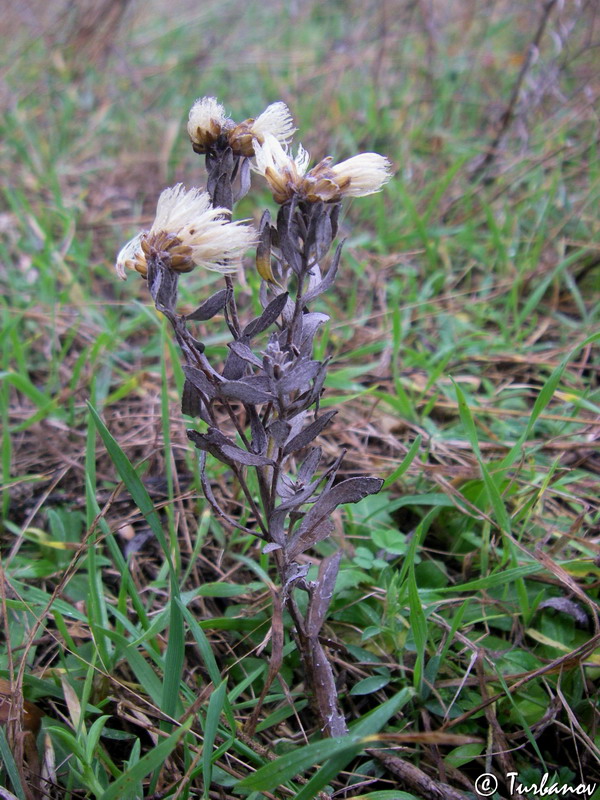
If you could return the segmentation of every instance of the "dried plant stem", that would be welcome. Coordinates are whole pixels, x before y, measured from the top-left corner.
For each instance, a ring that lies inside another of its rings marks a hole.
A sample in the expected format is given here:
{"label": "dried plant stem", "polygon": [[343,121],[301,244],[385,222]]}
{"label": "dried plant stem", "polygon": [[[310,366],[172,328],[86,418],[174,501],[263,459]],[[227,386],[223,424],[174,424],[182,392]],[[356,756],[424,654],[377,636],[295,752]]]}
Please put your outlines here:
{"label": "dried plant stem", "polygon": [[[335,166],[326,158],[306,175],[306,154],[301,148],[294,163],[280,144],[288,142],[294,130],[285,104],[274,104],[258,118],[234,125],[215,98],[202,98],[193,107],[188,128],[195,152],[206,155],[207,192],[187,191],[181,184],[162,193],[152,229],[128,242],[117,258],[117,270],[123,278],[125,265],[145,275],[156,309],[168,318],[183,355],[185,378],[181,411],[202,421],[206,428],[188,430],[188,437],[200,451],[200,479],[209,507],[229,525],[264,541],[263,554],[272,553],[279,585],[269,584],[273,605],[269,667],[257,703],[246,724],[246,733],[254,732],[266,696],[281,667],[285,640],[284,610],[292,617],[294,638],[303,663],[305,679],[323,735],[334,736],[348,732],[339,706],[333,669],[319,637],[329,610],[341,556],[339,552],[323,557],[315,580],[307,580],[310,562],[301,556],[329,537],[335,528],[330,515],[343,503],[354,503],[380,490],[382,479],[358,476],[334,482],[344,454],[321,470],[322,449],[312,444],[331,421],[336,411],[319,411],[328,363],[314,358],[314,337],[327,315],[309,311],[310,302],[333,285],[342,251],[339,244],[324,277],[320,265],[334,241],[343,193],[359,196],[378,191],[391,175],[389,161],[376,153],[364,153]],[[268,211],[263,214],[257,243],[257,271],[263,280],[260,289],[261,315],[243,324],[240,320],[231,273],[254,238],[250,228],[231,221],[233,205],[250,189],[250,161],[254,155],[257,170],[262,165],[280,208],[274,225]],[[177,312],[178,275],[202,264],[223,273],[226,285],[186,316]],[[225,465],[237,481],[253,518],[246,526],[219,505],[206,472],[207,453]],[[211,364],[204,347],[188,330],[188,323],[208,321],[221,312],[232,338],[226,362],[218,369]],[[252,341],[269,330],[268,339],[257,353]],[[305,613],[295,598],[297,591],[309,595]]]}
{"label": "dried plant stem", "polygon": [[498,155],[500,144],[514,120],[518,100],[523,83],[533,61],[534,56],[537,52],[552,11],[558,0],[545,0],[536,32],[528,46],[526,55],[514,85],[507,105],[499,120],[494,138],[487,148],[485,156],[477,163],[472,171],[471,176],[473,181],[477,180],[491,165]]}

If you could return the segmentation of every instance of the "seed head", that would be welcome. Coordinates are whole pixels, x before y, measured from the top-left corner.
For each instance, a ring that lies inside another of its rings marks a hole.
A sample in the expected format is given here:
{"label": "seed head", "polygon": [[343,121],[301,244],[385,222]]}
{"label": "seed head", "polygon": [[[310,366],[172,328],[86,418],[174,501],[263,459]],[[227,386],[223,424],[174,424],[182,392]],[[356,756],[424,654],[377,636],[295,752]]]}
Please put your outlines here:
{"label": "seed head", "polygon": [[230,212],[225,209],[212,207],[208,193],[193,189],[186,191],[182,183],[163,191],[158,200],[156,217],[150,230],[139,234],[124,246],[117,257],[116,269],[119,276],[125,280],[125,268],[137,270],[143,277],[147,277],[147,258],[154,250],[160,253],[165,264],[177,272],[189,272],[196,266],[223,273],[230,273],[236,271],[246,250],[256,240],[253,229],[238,222],[229,222]]}
{"label": "seed head", "polygon": [[292,158],[273,135],[265,132],[263,143],[255,142],[255,149],[256,161],[254,169],[265,177],[270,187],[276,202],[282,204],[289,200],[295,194],[302,194],[302,188],[309,161],[309,154],[300,144],[296,157]]}
{"label": "seed head", "polygon": [[301,146],[296,157],[292,158],[275,138],[267,133],[264,137],[264,143],[255,143],[256,161],[254,169],[265,177],[277,202],[282,204],[290,200],[294,194],[309,202],[338,202],[346,196],[353,197],[364,196],[379,191],[392,175],[391,165],[388,159],[376,153],[363,153],[333,166],[331,157],[325,158],[308,172],[309,155]]}
{"label": "seed head", "polygon": [[285,103],[279,101],[270,105],[256,119],[249,118],[238,124],[227,117],[223,106],[213,97],[205,97],[197,100],[190,111],[187,129],[192,142],[193,149],[199,153],[205,153],[215,146],[220,136],[224,145],[229,145],[236,156],[254,157],[254,141],[262,143],[266,134],[269,134],[282,144],[288,144],[296,130],[289,110]]}
{"label": "seed head", "polygon": [[224,108],[214,97],[204,97],[196,100],[190,111],[187,128],[194,150],[199,153],[206,153],[216,142],[221,135],[234,127],[233,121],[226,116]]}

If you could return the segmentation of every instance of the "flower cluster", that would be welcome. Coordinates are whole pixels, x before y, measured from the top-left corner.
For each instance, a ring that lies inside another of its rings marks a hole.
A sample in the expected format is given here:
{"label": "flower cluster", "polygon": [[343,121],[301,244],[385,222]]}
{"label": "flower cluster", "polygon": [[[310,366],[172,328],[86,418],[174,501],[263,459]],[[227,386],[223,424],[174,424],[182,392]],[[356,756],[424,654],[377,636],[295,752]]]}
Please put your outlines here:
{"label": "flower cluster", "polygon": [[[274,102],[260,116],[235,123],[213,96],[195,102],[187,127],[195,151],[204,155],[207,173],[206,192],[178,185],[161,192],[152,228],[137,235],[118,253],[117,272],[123,279],[130,268],[144,276],[156,308],[169,321],[183,358],[182,412],[204,423],[188,431],[188,437],[200,452],[200,481],[211,510],[229,526],[262,539],[264,554],[272,552],[280,583],[279,604],[273,606],[273,644],[268,676],[244,729],[252,734],[283,655],[284,609],[293,621],[292,633],[301,656],[307,688],[324,735],[343,736],[349,731],[338,698],[334,671],[320,636],[334,589],[342,551],[323,557],[314,580],[309,580],[306,554],[334,532],[332,514],[340,505],[357,502],[381,490],[381,478],[359,475],[336,481],[344,453],[326,466],[318,439],[335,418],[335,409],[321,410],[328,363],[315,357],[315,337],[329,316],[309,309],[313,301],[334,286],[343,249],[340,243],[331,258],[326,258],[337,235],[340,203],[345,197],[358,197],[378,192],[391,176],[391,162],[377,153],[362,153],[336,165],[329,156],[310,168],[310,156],[300,145],[294,157],[289,147],[295,130],[287,105]],[[225,284],[190,313],[180,314],[177,307],[179,276],[198,265],[224,274]],[[252,170],[264,178],[280,207],[274,220],[266,210],[257,229],[231,219],[235,203],[249,191]],[[231,273],[238,269],[249,246],[256,244],[256,269],[262,280],[258,296],[262,310],[255,318],[240,318]],[[206,466],[208,455],[227,466],[246,502],[250,515],[232,517],[213,492]],[[217,364],[189,326],[209,321],[221,313],[231,336],[225,361]],[[295,602],[298,591],[308,594],[306,605]],[[252,471],[253,484],[245,480]]]}
{"label": "flower cluster", "polygon": [[295,129],[288,107],[282,102],[272,103],[260,116],[236,123],[226,115],[224,107],[213,97],[204,97],[197,100],[190,110],[187,128],[194,150],[212,158],[215,181],[207,187],[211,194],[194,189],[188,191],[180,184],[165,190],[159,198],[155,219],[150,230],[139,234],[123,247],[117,258],[116,271],[123,280],[127,269],[132,269],[147,277],[147,259],[151,251],[162,253],[170,269],[179,273],[190,272],[196,265],[226,274],[237,271],[245,252],[256,240],[250,227],[230,221],[231,196],[222,199],[214,188],[222,174],[224,154],[228,151],[234,156],[234,166],[231,170],[229,184],[233,185],[233,176],[238,170],[245,185],[235,199],[239,199],[249,188],[248,165],[265,179],[277,203],[283,205],[295,198],[308,202],[338,203],[345,197],[360,197],[379,191],[392,176],[391,163],[384,157],[375,153],[363,153],[336,164],[328,156],[309,170],[310,156],[300,144],[294,157],[288,149]]}
{"label": "flower cluster", "polygon": [[266,135],[271,136],[283,146],[289,143],[295,131],[289,110],[283,102],[272,103],[257,119],[250,118],[238,124],[226,116],[224,107],[213,97],[205,97],[197,100],[190,110],[187,128],[194,151],[201,154],[207,153],[216,147],[219,141],[225,142],[231,149],[234,155],[246,157],[255,156],[255,143],[262,144]]}

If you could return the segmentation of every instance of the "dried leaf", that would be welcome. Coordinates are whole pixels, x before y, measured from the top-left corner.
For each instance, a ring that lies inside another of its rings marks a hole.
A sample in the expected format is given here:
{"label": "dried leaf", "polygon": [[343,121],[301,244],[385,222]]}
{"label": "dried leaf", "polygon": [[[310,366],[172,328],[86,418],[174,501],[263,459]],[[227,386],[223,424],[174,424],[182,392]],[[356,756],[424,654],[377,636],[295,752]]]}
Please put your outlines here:
{"label": "dried leaf", "polygon": [[267,449],[268,443],[267,435],[263,424],[257,411],[253,406],[248,406],[247,411],[249,417],[250,427],[252,437],[251,442],[251,448],[253,453],[264,455]]}
{"label": "dried leaf", "polygon": [[263,538],[259,531],[252,530],[246,527],[228,515],[219,505],[212,491],[212,488],[206,474],[206,452],[201,452],[199,459],[201,485],[205,496],[209,504],[215,513],[222,518],[231,526],[250,534]]}
{"label": "dried leaf", "polygon": [[219,388],[221,396],[231,399],[239,400],[243,403],[248,404],[259,404],[270,403],[275,399],[274,395],[246,381],[242,378],[236,381],[226,381],[221,384]]}
{"label": "dried leaf", "polygon": [[198,449],[208,452],[219,460],[229,465],[240,464],[247,466],[273,466],[272,460],[263,456],[250,453],[237,446],[234,442],[224,435],[216,428],[210,427],[205,435],[193,430],[186,431],[188,437]]}
{"label": "dried leaf", "polygon": [[315,697],[315,704],[318,710],[322,725],[322,734],[331,737],[347,735],[348,730],[345,720],[338,707],[337,700],[337,690],[330,661],[318,639],[309,639],[310,647],[310,679]]}
{"label": "dried leaf", "polygon": [[319,327],[329,321],[330,317],[327,314],[319,312],[310,312],[302,316],[302,330],[299,337],[300,341],[295,343],[299,346],[301,354],[308,357],[312,354],[314,337]]}
{"label": "dried leaf", "polygon": [[298,482],[303,484],[311,480],[319,465],[322,453],[321,447],[316,447],[311,449],[308,455],[298,470]]}
{"label": "dried leaf", "polygon": [[237,353],[230,349],[230,350],[223,369],[223,377],[229,380],[237,380],[244,376],[247,365],[245,360],[241,358]]}
{"label": "dried leaf", "polygon": [[304,358],[297,360],[293,367],[287,370],[277,382],[277,392],[285,395],[293,393],[306,391],[310,383],[320,371],[321,362]]}
{"label": "dried leaf", "polygon": [[225,307],[229,293],[227,289],[222,289],[214,294],[206,300],[194,311],[190,314],[186,316],[186,320],[201,321],[206,321],[211,319]]}
{"label": "dried leaf", "polygon": [[277,283],[272,271],[271,258],[271,237],[270,232],[271,230],[269,225],[265,225],[261,230],[259,240],[256,251],[256,265],[257,271],[262,279],[270,283]]}
{"label": "dried leaf", "polygon": [[288,548],[288,557],[292,559],[329,537],[334,532],[334,523],[329,519],[323,519],[317,524],[299,534],[294,535]]}
{"label": "dried leaf", "polygon": [[74,729],[77,730],[79,726],[81,718],[81,706],[80,701],[74,689],[69,682],[66,676],[62,676],[61,681],[64,697]]}
{"label": "dried leaf", "polygon": [[262,552],[263,554],[267,554],[276,550],[281,549],[281,545],[274,542],[271,542],[263,547]]}
{"label": "dried leaf", "polygon": [[168,268],[154,251],[147,259],[148,272],[147,277],[149,291],[158,309],[173,310],[177,301],[178,273]]}
{"label": "dried leaf", "polygon": [[203,371],[195,367],[184,364],[183,370],[188,382],[210,399],[214,399],[217,394],[217,390],[213,382],[210,381]]}
{"label": "dried leaf", "polygon": [[324,278],[319,285],[308,291],[303,296],[303,302],[307,304],[324,292],[331,288],[336,278],[344,241],[342,241],[338,246],[328,270]]}
{"label": "dried leaf", "polygon": [[284,450],[284,455],[288,455],[310,444],[330,422],[337,413],[337,410],[332,410],[324,413],[313,422],[305,428],[285,445]]}
{"label": "dried leaf", "polygon": [[284,420],[280,419],[275,419],[267,428],[268,432],[272,437],[278,446],[283,447],[289,435],[291,428],[290,424]]}
{"label": "dried leaf", "polygon": [[235,193],[234,202],[237,202],[247,194],[250,189],[251,183],[250,160],[245,158],[240,161],[239,172],[239,190]]}
{"label": "dried leaf", "polygon": [[250,348],[245,342],[239,340],[228,344],[231,351],[232,351],[243,360],[259,368],[262,368],[263,364],[262,360],[256,356]]}
{"label": "dried leaf", "polygon": [[[6,725],[11,715],[11,712],[15,703],[15,697],[16,687],[12,686],[8,680],[0,678],[0,725]],[[26,700],[22,700],[22,694],[19,693],[23,706],[23,717],[22,722],[24,731],[29,731],[36,735],[39,731],[42,718],[44,714],[36,705]]]}
{"label": "dried leaf", "polygon": [[383,483],[382,479],[370,477],[356,477],[344,480],[330,489],[324,491],[307,514],[293,537],[289,547],[289,557],[294,558],[300,553],[322,540],[330,533],[333,527],[328,520],[329,515],[341,504],[358,502],[366,496],[379,492]]}
{"label": "dried leaf", "polygon": [[295,201],[290,202],[281,206],[278,214],[277,223],[277,230],[280,250],[285,262],[294,273],[299,274],[302,270],[303,265],[301,253],[298,248],[299,234],[297,223],[295,219]]}
{"label": "dried leaf", "polygon": [[264,310],[260,317],[254,320],[247,325],[243,332],[243,339],[248,340],[253,337],[264,331],[274,323],[279,316],[287,301],[288,297],[288,293],[284,292],[273,299]]}
{"label": "dried leaf", "polygon": [[548,608],[552,608],[567,614],[571,616],[580,626],[587,626],[590,622],[588,616],[581,606],[572,600],[564,597],[552,597],[543,601],[539,604],[538,609]]}
{"label": "dried leaf", "polygon": [[317,215],[314,230],[314,244],[311,243],[314,249],[312,255],[318,262],[329,250],[333,239],[330,215],[326,212]]}
{"label": "dried leaf", "polygon": [[193,417],[200,417],[204,421],[210,424],[210,420],[204,410],[203,404],[199,394],[190,382],[190,381],[186,379],[183,388],[181,409],[183,414]]}

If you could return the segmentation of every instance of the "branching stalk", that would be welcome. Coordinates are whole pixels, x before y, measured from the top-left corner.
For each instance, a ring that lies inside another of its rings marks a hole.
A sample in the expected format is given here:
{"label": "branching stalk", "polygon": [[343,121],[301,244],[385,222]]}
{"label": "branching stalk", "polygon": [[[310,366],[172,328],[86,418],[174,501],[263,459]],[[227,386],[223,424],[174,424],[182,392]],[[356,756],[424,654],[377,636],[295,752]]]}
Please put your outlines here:
{"label": "branching stalk", "polygon": [[[339,704],[333,668],[320,638],[330,604],[341,557],[339,550],[322,559],[315,580],[307,580],[310,561],[303,555],[330,537],[334,527],[330,517],[340,504],[353,503],[380,490],[383,481],[372,477],[354,477],[334,483],[344,454],[327,467],[321,467],[322,450],[314,442],[332,421],[335,411],[320,412],[319,405],[328,365],[313,358],[315,336],[327,316],[309,309],[311,301],[333,286],[342,252],[339,245],[324,275],[320,269],[336,236],[339,207],[344,196],[358,196],[378,191],[390,176],[390,162],[376,154],[362,154],[332,167],[328,158],[307,172],[308,156],[301,148],[294,160],[285,148],[293,131],[286,106],[274,103],[262,116],[236,125],[213,98],[202,98],[192,109],[188,131],[195,151],[206,156],[207,193],[185,192],[181,186],[165,191],[159,201],[156,220],[150,231],[137,237],[122,250],[116,267],[123,277],[125,267],[134,268],[144,276],[157,309],[168,318],[183,355],[185,377],[182,411],[204,423],[204,430],[188,430],[188,437],[201,452],[201,482],[210,506],[230,527],[252,532],[264,542],[263,552],[272,553],[278,581],[269,586],[273,600],[270,662],[265,684],[245,731],[253,733],[270,686],[280,672],[284,642],[284,611],[288,612],[294,624],[291,631],[302,660],[306,684],[323,734],[332,737],[348,732]],[[274,225],[265,211],[258,235],[256,267],[262,279],[260,295],[263,311],[257,318],[241,323],[231,271],[254,236],[247,227],[231,222],[233,206],[250,188],[250,158],[254,169],[265,177],[280,208]],[[205,469],[207,454],[222,462],[235,475],[255,522],[250,529],[225,510],[214,495]],[[177,288],[180,275],[199,264],[224,273],[225,287],[204,301],[193,313],[185,316],[177,312]],[[189,323],[211,319],[222,312],[232,338],[225,364],[215,366],[205,348],[189,331]],[[307,593],[306,612],[301,612],[297,593]],[[254,472],[258,497],[246,477]]]}

